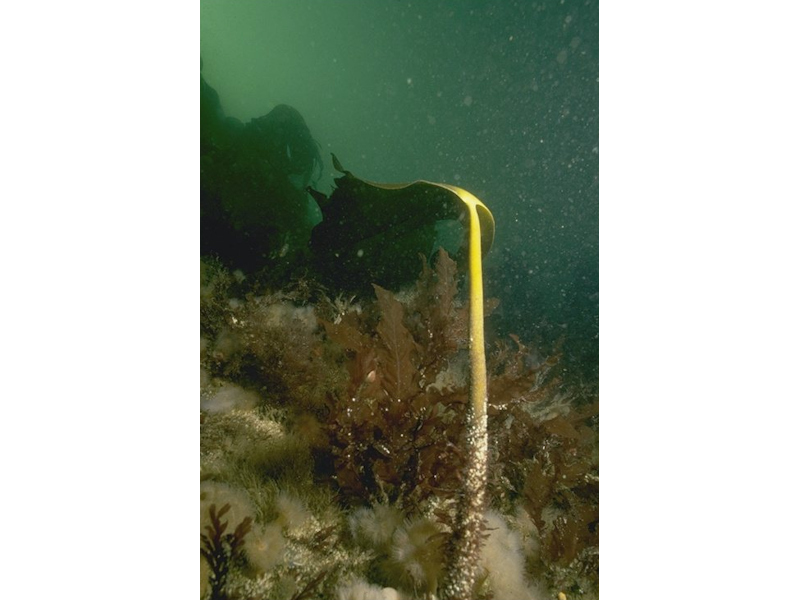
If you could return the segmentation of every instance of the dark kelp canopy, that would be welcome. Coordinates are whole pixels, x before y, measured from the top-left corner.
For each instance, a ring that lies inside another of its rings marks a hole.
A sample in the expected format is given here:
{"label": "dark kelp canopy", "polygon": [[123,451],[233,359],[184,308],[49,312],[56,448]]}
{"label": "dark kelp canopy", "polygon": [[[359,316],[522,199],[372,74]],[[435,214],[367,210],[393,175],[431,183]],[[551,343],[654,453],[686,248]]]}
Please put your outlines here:
{"label": "dark kelp canopy", "polygon": [[443,243],[441,233],[442,223],[456,222],[461,230],[456,250],[460,265],[465,265],[467,214],[466,196],[475,203],[480,221],[482,254],[488,252],[494,240],[494,221],[491,213],[482,202],[461,188],[422,180],[399,184],[376,183],[359,178],[347,171],[333,155],[334,167],[344,175],[335,180],[336,188],[329,198],[310,190],[320,206],[324,220],[312,230],[311,247],[316,269],[329,283],[349,289],[363,289],[374,283],[394,290],[415,280],[420,270],[420,255],[429,259]]}
{"label": "dark kelp canopy", "polygon": [[[246,123],[225,115],[218,93],[201,77],[201,256],[215,256],[229,268],[255,275],[270,287],[283,285],[298,274],[309,274],[333,290],[371,293],[373,283],[394,290],[414,282],[420,271],[420,255],[429,261],[442,246],[455,257],[462,270],[466,265],[467,202],[475,206],[480,221],[482,252],[487,253],[493,242],[494,222],[491,214],[482,202],[461,188],[422,180],[399,184],[377,183],[361,179],[344,169],[334,155],[332,164],[341,174],[330,197],[310,188],[321,173],[322,163],[318,145],[300,112],[290,106],[280,103],[269,112]],[[323,222],[316,224],[318,217],[311,198],[318,202]]]}
{"label": "dark kelp canopy", "polygon": [[285,104],[279,104],[268,113],[244,123],[224,114],[217,92],[201,77],[201,255],[217,257],[228,267],[252,273],[268,267],[285,275],[307,258],[310,233],[317,217],[313,204],[305,188],[318,176],[322,166],[318,146],[299,111]]}

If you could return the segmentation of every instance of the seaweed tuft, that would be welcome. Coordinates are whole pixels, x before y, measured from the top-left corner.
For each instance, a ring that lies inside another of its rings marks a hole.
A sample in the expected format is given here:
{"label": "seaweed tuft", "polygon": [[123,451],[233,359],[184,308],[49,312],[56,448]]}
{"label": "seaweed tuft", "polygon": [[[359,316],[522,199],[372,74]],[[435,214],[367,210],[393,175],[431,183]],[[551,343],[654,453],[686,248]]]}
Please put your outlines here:
{"label": "seaweed tuft", "polygon": [[229,523],[220,519],[231,509],[231,504],[226,504],[217,512],[216,505],[212,504],[209,508],[209,516],[212,524],[205,527],[208,534],[201,534],[201,554],[206,560],[210,569],[210,591],[209,600],[227,600],[226,587],[229,572],[233,568],[242,566],[244,559],[243,545],[245,537],[252,527],[252,517],[246,517],[238,524],[232,533],[225,533]]}

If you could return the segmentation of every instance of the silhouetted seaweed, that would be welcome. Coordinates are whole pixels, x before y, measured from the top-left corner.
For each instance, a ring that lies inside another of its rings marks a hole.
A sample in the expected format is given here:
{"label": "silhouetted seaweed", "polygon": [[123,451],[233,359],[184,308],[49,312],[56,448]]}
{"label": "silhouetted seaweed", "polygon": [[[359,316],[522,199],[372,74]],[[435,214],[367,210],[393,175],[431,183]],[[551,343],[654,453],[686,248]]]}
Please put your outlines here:
{"label": "silhouetted seaweed", "polygon": [[207,561],[211,571],[209,581],[211,588],[209,600],[227,600],[225,589],[228,575],[232,567],[241,562],[244,558],[243,549],[244,538],[251,528],[252,524],[252,517],[247,517],[238,525],[233,533],[224,534],[228,526],[228,521],[221,521],[221,517],[230,510],[231,505],[226,503],[217,513],[215,503],[209,507],[209,515],[212,524],[205,527],[209,535],[201,534],[201,554]]}

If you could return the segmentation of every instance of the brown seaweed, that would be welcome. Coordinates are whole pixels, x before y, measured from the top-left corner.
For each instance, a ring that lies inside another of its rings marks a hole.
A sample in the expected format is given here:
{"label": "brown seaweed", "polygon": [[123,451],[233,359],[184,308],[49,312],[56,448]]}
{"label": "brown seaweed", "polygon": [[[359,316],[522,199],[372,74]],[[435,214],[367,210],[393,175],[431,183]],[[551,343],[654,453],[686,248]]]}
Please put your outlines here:
{"label": "brown seaweed", "polygon": [[211,589],[210,600],[226,600],[228,596],[226,595],[225,588],[230,570],[244,560],[243,545],[246,534],[250,531],[252,524],[252,517],[246,517],[236,528],[233,533],[225,533],[229,523],[220,519],[231,509],[230,504],[226,504],[217,512],[216,505],[212,504],[209,508],[209,515],[212,524],[206,526],[207,534],[201,534],[201,554],[207,561],[211,571],[210,580]]}
{"label": "brown seaweed", "polygon": [[[312,431],[299,437],[313,446],[315,481],[333,483],[341,504],[350,507],[392,502],[410,516],[433,507],[446,532],[451,531],[453,502],[462,484],[460,474],[465,463],[464,442],[468,391],[467,382],[468,310],[459,289],[460,275],[455,263],[442,250],[431,267],[425,260],[415,288],[398,295],[375,285],[373,298],[319,299],[313,307],[321,325],[315,330],[291,319],[266,321],[272,304],[288,303],[284,294],[227,302],[220,283],[205,300],[203,333],[208,339],[204,365],[212,374],[258,392],[266,407],[280,406],[287,413],[289,432]],[[543,358],[513,334],[493,343],[488,359],[490,470],[488,497],[491,505],[507,515],[522,507],[535,528],[539,551],[527,557],[530,576],[572,594],[596,586],[599,533],[597,445],[598,434],[597,401],[577,404],[558,377],[559,355]],[[305,587],[299,591],[314,597],[322,593]],[[328,590],[337,574],[319,585]],[[261,469],[264,478],[275,475]],[[487,313],[495,303],[486,301]]]}

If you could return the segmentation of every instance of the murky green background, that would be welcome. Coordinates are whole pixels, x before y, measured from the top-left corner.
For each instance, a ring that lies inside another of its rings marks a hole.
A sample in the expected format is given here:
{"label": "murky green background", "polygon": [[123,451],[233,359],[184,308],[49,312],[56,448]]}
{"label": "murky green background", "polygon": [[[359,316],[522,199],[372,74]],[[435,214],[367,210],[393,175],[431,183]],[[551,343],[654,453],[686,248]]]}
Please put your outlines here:
{"label": "murky green background", "polygon": [[247,121],[284,102],[298,108],[322,148],[326,171],[316,187],[329,193],[333,175],[329,152],[334,152],[349,169],[362,178],[386,182],[425,179],[456,184],[474,193],[490,207],[497,221],[497,239],[485,265],[487,295],[501,298],[501,306],[489,324],[497,333],[516,332],[524,341],[541,343],[545,350],[563,336],[564,365],[572,376],[594,379],[597,368],[598,292],[598,2],[548,1],[544,2],[283,0],[257,1],[202,0],[201,7],[201,50],[204,79],[218,91],[226,114]]}

